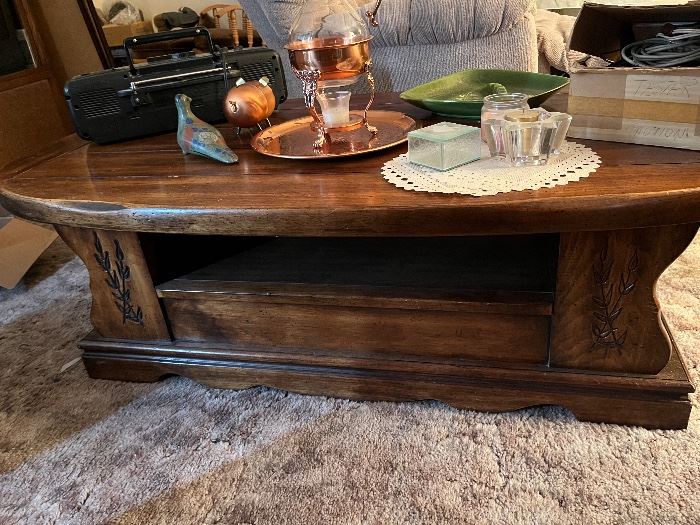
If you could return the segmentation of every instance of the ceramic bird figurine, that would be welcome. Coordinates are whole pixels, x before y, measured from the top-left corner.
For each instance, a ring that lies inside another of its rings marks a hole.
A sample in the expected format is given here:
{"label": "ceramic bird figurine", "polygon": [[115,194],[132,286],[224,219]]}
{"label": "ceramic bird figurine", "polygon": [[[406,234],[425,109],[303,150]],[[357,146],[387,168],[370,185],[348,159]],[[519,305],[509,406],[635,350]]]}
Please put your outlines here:
{"label": "ceramic bird figurine", "polygon": [[177,141],[184,155],[195,154],[212,158],[224,163],[234,163],[238,161],[238,157],[227,145],[221,133],[214,127],[198,118],[193,114],[190,106],[191,98],[183,94],[176,94],[175,99],[178,115],[178,124]]}

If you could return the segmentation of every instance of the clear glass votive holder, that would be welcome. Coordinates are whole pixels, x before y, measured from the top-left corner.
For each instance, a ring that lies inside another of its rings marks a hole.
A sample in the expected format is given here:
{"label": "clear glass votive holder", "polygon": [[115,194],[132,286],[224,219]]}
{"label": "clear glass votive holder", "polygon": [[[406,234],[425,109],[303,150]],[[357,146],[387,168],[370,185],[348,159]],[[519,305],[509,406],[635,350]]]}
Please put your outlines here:
{"label": "clear glass votive holder", "polygon": [[507,119],[506,115],[512,115],[522,112],[523,114],[527,113],[532,119],[534,114],[536,120],[544,120],[548,118],[550,113],[541,108],[536,108],[532,109],[526,108],[519,108],[518,110],[506,112],[494,118],[488,119],[483,119],[481,123],[481,132],[482,140],[486,142],[489,148],[490,156],[500,158],[505,157],[505,144],[503,138],[503,124]]}
{"label": "clear glass votive holder", "polygon": [[321,109],[325,127],[330,128],[339,127],[350,123],[350,115],[349,106],[351,91],[335,91],[330,92],[318,93],[316,96]]}
{"label": "clear glass votive holder", "polygon": [[555,134],[556,126],[554,122],[548,119],[544,121],[528,122],[514,122],[504,121],[503,126],[503,138],[505,146],[505,156],[508,161],[515,166],[536,165],[546,164],[552,150],[552,140]]}
{"label": "clear glass votive holder", "polygon": [[443,122],[431,126],[408,132],[408,160],[412,163],[443,171],[477,160],[481,158],[481,144],[479,128],[448,122]]}

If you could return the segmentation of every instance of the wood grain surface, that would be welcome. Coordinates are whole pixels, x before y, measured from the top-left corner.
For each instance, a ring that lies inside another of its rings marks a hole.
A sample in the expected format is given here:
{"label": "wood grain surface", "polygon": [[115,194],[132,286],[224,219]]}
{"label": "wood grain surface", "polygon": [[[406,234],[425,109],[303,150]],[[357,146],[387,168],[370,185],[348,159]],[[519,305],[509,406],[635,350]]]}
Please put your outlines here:
{"label": "wood grain surface", "polygon": [[102,337],[143,341],[170,341],[170,336],[166,323],[137,234],[130,232],[100,231],[57,226],[57,232],[66,243],[83,261],[89,271],[92,300],[91,317],[92,325]]}
{"label": "wood grain surface", "polygon": [[558,367],[649,374],[655,374],[665,366],[669,358],[671,346],[659,315],[660,308],[654,292],[659,275],[688,247],[698,230],[697,223],[644,229],[635,229],[606,232],[575,232],[561,235],[560,250],[552,332],[551,365]]}
{"label": "wood grain surface", "polygon": [[309,300],[309,304],[270,302],[260,295],[257,301],[238,301],[234,295],[191,293],[187,296],[164,300],[174,337],[179,340],[218,343],[240,343],[279,348],[305,348],[354,352],[371,351],[383,353],[396,359],[409,354],[431,357],[436,356],[454,359],[480,359],[513,363],[546,363],[549,334],[549,316],[513,315],[447,310],[442,303],[425,305],[420,309],[393,308],[387,305],[359,306],[316,304]]}
{"label": "wood grain surface", "polygon": [[[406,145],[375,155],[367,155],[343,160],[296,161],[263,157],[250,149],[248,136],[236,137],[229,126],[220,127],[241,161],[228,167],[203,158],[181,156],[173,134],[103,146],[89,144],[31,168],[3,183],[1,197],[3,205],[20,216],[40,221],[88,228],[204,234],[328,236],[397,235],[456,235],[610,230],[700,221],[700,152],[605,142],[582,141],[599,153],[603,164],[597,172],[582,181],[554,188],[480,197],[419,193],[398,189],[381,178],[380,169],[384,162],[406,150]],[[403,111],[426,123],[432,122],[428,113],[403,103],[394,93],[379,96],[375,108]],[[300,101],[289,101],[273,116],[274,123],[303,115]],[[563,110],[564,94],[554,100],[553,107]]]}
{"label": "wood grain surface", "polygon": [[104,340],[93,335],[81,342],[86,367],[91,377],[135,381],[156,381],[169,374],[178,374],[213,387],[239,389],[265,385],[300,393],[327,395],[363,400],[439,400],[459,408],[493,411],[505,411],[540,405],[555,404],[568,408],[581,420],[646,426],[652,428],[680,429],[686,427],[691,408],[687,393],[693,390],[674,346],[671,361],[658,376],[633,376],[606,374],[575,373],[534,365],[515,368],[444,363],[415,356],[412,360],[383,359],[379,356],[356,356],[330,355],[319,352],[261,350],[248,347],[215,347],[193,343],[152,345]]}

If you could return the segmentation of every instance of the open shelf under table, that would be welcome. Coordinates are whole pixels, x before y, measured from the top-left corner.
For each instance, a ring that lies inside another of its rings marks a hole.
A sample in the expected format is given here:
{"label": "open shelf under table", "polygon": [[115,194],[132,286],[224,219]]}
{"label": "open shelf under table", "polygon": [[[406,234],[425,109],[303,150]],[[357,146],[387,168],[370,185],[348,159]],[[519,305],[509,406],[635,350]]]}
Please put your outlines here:
{"label": "open shelf under table", "polygon": [[529,236],[426,238],[277,238],[247,239],[234,254],[157,286],[176,340],[252,346],[259,348],[333,352],[342,355],[421,356],[428,361],[437,359],[501,361],[535,363],[546,363],[554,288],[554,263],[558,244],[556,235]]}

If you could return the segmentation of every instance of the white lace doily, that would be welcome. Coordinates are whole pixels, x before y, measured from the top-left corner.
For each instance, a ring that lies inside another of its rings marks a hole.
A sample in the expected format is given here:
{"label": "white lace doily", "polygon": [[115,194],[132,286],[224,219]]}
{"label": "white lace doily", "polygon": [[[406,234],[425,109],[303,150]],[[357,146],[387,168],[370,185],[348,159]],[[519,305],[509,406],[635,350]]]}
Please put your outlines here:
{"label": "white lace doily", "polygon": [[588,147],[572,142],[567,142],[562,146],[560,155],[551,158],[547,164],[540,166],[528,166],[514,167],[504,160],[488,157],[486,152],[486,158],[443,172],[409,163],[406,153],[386,162],[381,170],[385,179],[396,186],[407,190],[446,193],[455,193],[476,196],[492,195],[513,191],[533,190],[567,184],[588,176],[596,170],[601,162],[599,156]]}

